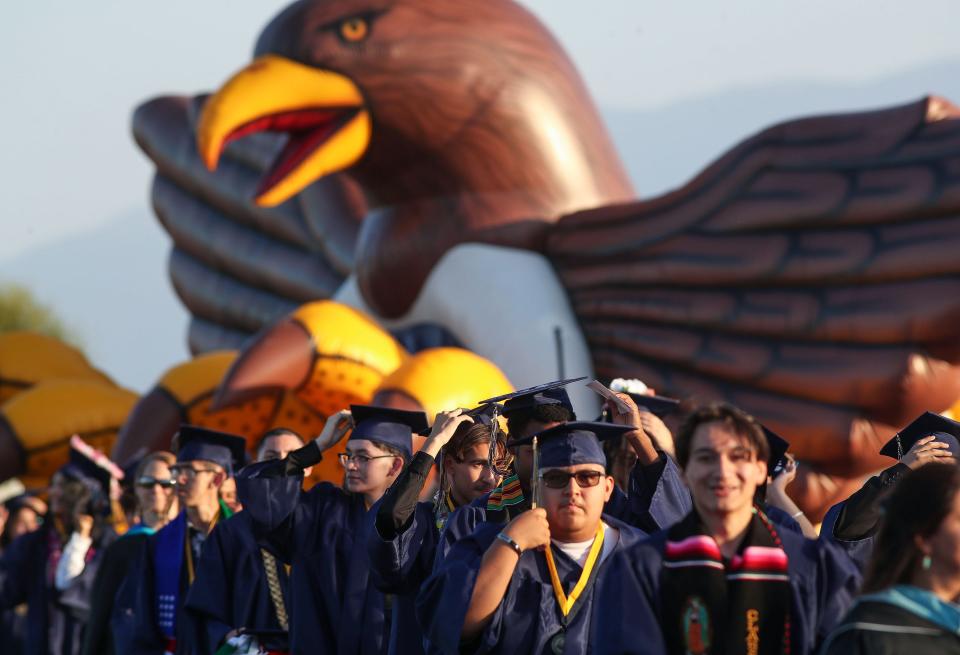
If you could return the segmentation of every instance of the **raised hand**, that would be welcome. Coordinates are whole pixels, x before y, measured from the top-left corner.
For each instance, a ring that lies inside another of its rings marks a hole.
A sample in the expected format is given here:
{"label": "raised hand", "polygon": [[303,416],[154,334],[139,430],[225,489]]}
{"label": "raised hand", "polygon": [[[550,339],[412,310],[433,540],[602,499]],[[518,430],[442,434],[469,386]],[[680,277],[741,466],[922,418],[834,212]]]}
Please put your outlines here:
{"label": "raised hand", "polygon": [[473,418],[465,414],[463,409],[458,408],[447,411],[443,411],[437,414],[430,434],[422,449],[433,457],[436,458],[440,451],[450,440],[460,425],[465,422],[473,423]]}
{"label": "raised hand", "polygon": [[913,469],[917,469],[925,464],[933,462],[946,463],[955,463],[956,461],[952,454],[950,453],[948,444],[937,441],[935,436],[931,435],[917,441],[914,445],[903,457],[900,461]]}
{"label": "raised hand", "polygon": [[351,414],[349,410],[342,410],[329,416],[320,434],[314,440],[321,451],[327,450],[339,441],[353,426],[353,422]]}

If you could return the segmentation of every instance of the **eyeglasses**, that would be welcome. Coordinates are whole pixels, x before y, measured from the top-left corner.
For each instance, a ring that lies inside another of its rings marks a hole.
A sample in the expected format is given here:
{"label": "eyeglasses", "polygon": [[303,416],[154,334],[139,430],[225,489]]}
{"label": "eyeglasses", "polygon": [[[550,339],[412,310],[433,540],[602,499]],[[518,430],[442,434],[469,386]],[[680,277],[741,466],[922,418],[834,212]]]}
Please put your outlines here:
{"label": "eyeglasses", "polygon": [[193,480],[199,473],[217,473],[217,469],[197,469],[190,466],[180,466],[176,465],[169,468],[174,479],[184,476],[188,480]]}
{"label": "eyeglasses", "polygon": [[377,459],[398,457],[395,455],[370,456],[362,453],[352,454],[343,452],[338,454],[338,458],[342,466],[346,467],[350,462],[354,462],[359,466],[365,466],[372,460]]}
{"label": "eyeglasses", "polygon": [[152,488],[154,485],[158,485],[165,489],[170,489],[176,486],[176,480],[172,478],[168,479],[157,478],[148,476],[141,476],[136,482],[136,486],[147,489]]}
{"label": "eyeglasses", "polygon": [[575,473],[570,473],[562,471],[548,471],[540,474],[540,478],[546,487],[554,489],[562,489],[567,487],[571,479],[575,479],[578,486],[582,488],[597,486],[603,473],[596,471],[579,471]]}

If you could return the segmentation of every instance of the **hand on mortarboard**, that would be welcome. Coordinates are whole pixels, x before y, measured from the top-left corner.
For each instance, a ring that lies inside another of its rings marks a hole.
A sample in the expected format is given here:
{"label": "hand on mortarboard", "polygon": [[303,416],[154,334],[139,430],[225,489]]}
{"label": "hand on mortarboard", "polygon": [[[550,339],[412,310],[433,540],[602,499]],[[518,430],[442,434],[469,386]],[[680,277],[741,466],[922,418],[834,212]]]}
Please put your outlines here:
{"label": "hand on mortarboard", "polygon": [[320,434],[314,440],[321,452],[325,451],[337,443],[353,426],[352,416],[350,410],[342,410],[329,416]]}
{"label": "hand on mortarboard", "polygon": [[771,489],[776,489],[786,494],[786,488],[796,477],[798,469],[798,464],[795,458],[792,454],[787,453],[785,456],[786,461],[782,468],[782,472],[774,478],[770,478],[770,483]]}
{"label": "hand on mortarboard", "polygon": [[459,426],[465,422],[474,423],[473,418],[463,413],[463,409],[458,408],[453,410],[443,411],[436,415],[431,432],[422,449],[425,452],[435,458],[439,455],[440,450],[450,441]]}
{"label": "hand on mortarboard", "polygon": [[936,441],[936,437],[931,435],[917,441],[913,446],[903,457],[900,461],[915,470],[925,464],[934,462],[941,463],[956,463],[956,461],[949,451],[949,445],[942,442]]}

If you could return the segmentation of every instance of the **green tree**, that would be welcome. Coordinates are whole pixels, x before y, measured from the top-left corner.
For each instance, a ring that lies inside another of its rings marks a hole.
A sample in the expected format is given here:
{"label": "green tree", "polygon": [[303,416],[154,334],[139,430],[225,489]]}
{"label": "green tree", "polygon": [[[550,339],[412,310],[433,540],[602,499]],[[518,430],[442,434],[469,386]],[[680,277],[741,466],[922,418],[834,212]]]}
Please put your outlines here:
{"label": "green tree", "polygon": [[0,288],[0,333],[14,331],[27,330],[37,332],[69,342],[75,345],[79,345],[76,334],[56,315],[54,311],[37,300],[27,287],[16,284],[2,284]]}

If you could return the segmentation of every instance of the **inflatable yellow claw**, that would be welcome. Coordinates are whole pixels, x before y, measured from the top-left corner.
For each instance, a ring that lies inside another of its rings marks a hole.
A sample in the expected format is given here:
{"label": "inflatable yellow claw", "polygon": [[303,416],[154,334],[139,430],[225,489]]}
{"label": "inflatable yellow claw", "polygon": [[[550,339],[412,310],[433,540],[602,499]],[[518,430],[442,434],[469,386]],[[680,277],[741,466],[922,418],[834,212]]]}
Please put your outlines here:
{"label": "inflatable yellow claw", "polygon": [[368,403],[383,379],[406,361],[409,355],[400,343],[365,314],[347,306],[331,301],[316,301],[303,306],[264,332],[242,353],[225,378],[214,400],[214,408],[232,405],[269,390],[287,389],[320,414],[329,415],[354,403]]}
{"label": "inflatable yellow claw", "polygon": [[39,383],[10,399],[0,407],[0,481],[16,476],[29,488],[46,486],[51,475],[68,460],[70,437],[75,434],[92,446],[107,453],[113,445],[119,431],[138,399],[137,394],[125,389],[94,380],[52,380]]}
{"label": "inflatable yellow claw", "polygon": [[182,423],[198,425],[238,435],[247,439],[248,449],[252,451],[260,437],[267,431],[276,427],[287,427],[308,438],[318,434],[322,428],[325,418],[300,401],[289,391],[267,391],[230,406],[215,410],[211,407],[214,394],[223,377],[237,358],[236,351],[215,351],[175,366],[167,370],[151,391],[140,400],[122,430],[114,451],[114,458],[123,463],[148,451],[170,448],[171,441]]}
{"label": "inflatable yellow claw", "polygon": [[83,354],[76,348],[52,337],[32,332],[18,331],[0,334],[0,404],[41,381],[59,379],[91,380],[110,386],[116,386],[109,377],[92,366]]}

